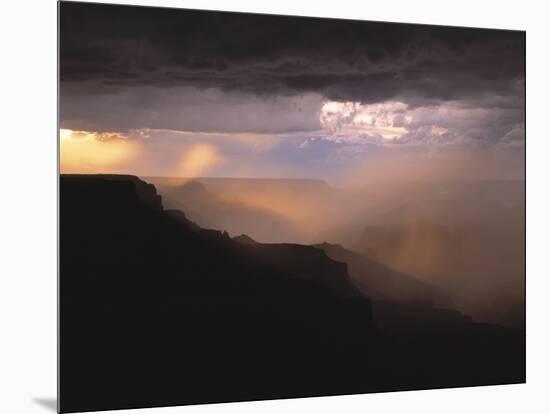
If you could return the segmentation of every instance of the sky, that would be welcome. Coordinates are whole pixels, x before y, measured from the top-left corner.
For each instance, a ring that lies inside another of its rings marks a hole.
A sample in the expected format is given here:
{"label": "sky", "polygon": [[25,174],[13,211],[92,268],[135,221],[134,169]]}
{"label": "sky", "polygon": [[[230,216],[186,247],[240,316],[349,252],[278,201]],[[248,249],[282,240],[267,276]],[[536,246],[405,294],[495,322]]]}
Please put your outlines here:
{"label": "sky", "polygon": [[452,178],[524,178],[525,145],[525,32],[203,11],[61,2],[60,19],[60,139],[62,172],[95,172],[128,173],[144,176],[204,176],[320,178],[331,182],[358,179],[408,178],[417,174],[448,175]]}

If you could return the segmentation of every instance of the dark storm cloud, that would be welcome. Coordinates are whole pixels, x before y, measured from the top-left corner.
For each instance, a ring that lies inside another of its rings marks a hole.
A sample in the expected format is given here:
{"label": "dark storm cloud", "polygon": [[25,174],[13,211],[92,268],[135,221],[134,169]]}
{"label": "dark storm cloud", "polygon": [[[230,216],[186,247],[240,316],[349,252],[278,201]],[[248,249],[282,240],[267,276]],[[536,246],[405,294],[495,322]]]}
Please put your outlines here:
{"label": "dark storm cloud", "polygon": [[63,2],[61,6],[61,78],[64,85],[80,84],[79,94],[90,93],[99,87],[114,92],[135,86],[219,88],[229,92],[239,92],[264,96],[316,93],[332,100],[375,102],[397,98],[413,106],[452,100],[476,101],[483,98],[489,105],[522,105],[524,62],[524,34],[520,32],[394,24],[366,22],[139,7],[95,5]]}

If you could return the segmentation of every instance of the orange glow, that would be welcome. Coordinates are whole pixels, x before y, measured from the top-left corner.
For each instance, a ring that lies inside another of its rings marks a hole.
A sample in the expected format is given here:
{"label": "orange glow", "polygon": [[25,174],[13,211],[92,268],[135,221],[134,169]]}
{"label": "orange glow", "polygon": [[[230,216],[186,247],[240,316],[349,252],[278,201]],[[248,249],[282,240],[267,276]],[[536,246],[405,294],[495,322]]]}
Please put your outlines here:
{"label": "orange glow", "polygon": [[135,142],[125,139],[123,135],[118,133],[99,133],[84,131],[74,131],[66,129],[60,129],[60,165],[62,173],[115,173],[123,170],[122,166],[127,162],[132,160],[140,153],[140,146]]}
{"label": "orange glow", "polygon": [[323,223],[326,224],[326,220],[332,220],[330,209],[330,200],[326,200],[326,205],[320,204],[318,195],[306,191],[302,194],[294,190],[286,190],[282,188],[275,190],[268,186],[264,189],[258,188],[255,189],[236,186],[228,186],[227,190],[217,194],[223,201],[242,205],[256,210],[260,210],[274,216],[283,218],[293,226],[293,230],[304,240],[311,240]]}
{"label": "orange glow", "polygon": [[195,177],[203,174],[209,171],[223,161],[222,158],[217,149],[214,145],[206,144],[197,144],[194,145],[184,152],[180,162],[179,171],[179,175],[186,177]]}

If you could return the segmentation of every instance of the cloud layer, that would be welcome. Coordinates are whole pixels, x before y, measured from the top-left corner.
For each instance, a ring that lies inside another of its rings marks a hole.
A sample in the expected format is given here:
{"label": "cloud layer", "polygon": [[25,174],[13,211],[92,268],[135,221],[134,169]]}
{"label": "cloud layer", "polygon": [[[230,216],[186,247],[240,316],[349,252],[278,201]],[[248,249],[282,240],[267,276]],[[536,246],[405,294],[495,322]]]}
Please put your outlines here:
{"label": "cloud layer", "polygon": [[313,92],[322,94],[331,100],[377,102],[399,97],[414,102],[472,98],[484,93],[501,95],[513,90],[515,82],[523,77],[524,34],[519,32],[294,17],[154,8],[75,4],[67,3],[61,8],[61,76],[63,81],[100,81],[113,89],[136,85],[216,87],[231,91],[244,91],[273,95]]}
{"label": "cloud layer", "polygon": [[340,163],[363,162],[385,152],[470,150],[507,152],[522,161],[525,141],[524,88],[525,36],[523,32],[232,13],[63,2],[61,6],[60,70],[61,82],[60,122],[62,128],[112,136],[123,134],[146,152],[144,164],[160,173],[168,169],[155,159],[171,160],[186,149],[190,139],[196,144],[214,145],[217,160],[250,150],[240,171],[248,171],[261,158],[258,168],[265,172],[280,167],[286,171],[307,170],[308,175],[330,170]]}

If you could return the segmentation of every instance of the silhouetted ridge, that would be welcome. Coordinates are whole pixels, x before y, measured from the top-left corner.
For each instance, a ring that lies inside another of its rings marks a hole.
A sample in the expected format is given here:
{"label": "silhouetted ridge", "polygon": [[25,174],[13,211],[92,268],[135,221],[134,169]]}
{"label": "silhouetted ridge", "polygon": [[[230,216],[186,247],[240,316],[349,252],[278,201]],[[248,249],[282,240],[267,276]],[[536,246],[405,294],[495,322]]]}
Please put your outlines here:
{"label": "silhouetted ridge", "polygon": [[200,198],[204,198],[211,197],[211,194],[209,194],[204,184],[198,181],[194,180],[189,180],[178,186],[171,187],[173,191],[172,196],[175,196],[184,200],[197,197]]}
{"label": "silhouetted ridge", "polygon": [[331,260],[321,251],[312,247],[296,245],[244,245],[232,240],[226,232],[199,228],[181,212],[151,208],[147,183],[130,176],[61,176],[61,260],[61,390],[63,411],[89,410],[206,402],[320,395],[348,390],[351,379],[359,375],[360,365],[353,366],[358,359],[368,361],[372,357],[361,353],[373,344],[374,332],[370,302],[349,283],[345,265]]}
{"label": "silhouetted ridge", "polygon": [[324,251],[333,260],[347,264],[349,272],[354,284],[366,294],[373,299],[409,302],[443,303],[447,301],[446,296],[439,292],[432,286],[410,275],[400,272],[395,271],[384,265],[370,258],[353,251],[346,249],[339,244],[322,243],[313,246]]}
{"label": "silhouetted ridge", "polygon": [[250,178],[228,177],[195,177],[191,178],[185,177],[144,177],[145,180],[160,186],[178,186],[190,182],[197,182],[202,184],[209,188],[216,189],[229,186],[245,186],[249,188],[265,188],[266,186],[275,188],[294,189],[301,191],[305,190],[314,191],[324,191],[330,188],[328,184],[323,180],[317,179],[295,178]]}
{"label": "silhouetted ridge", "polygon": [[[62,177],[63,187],[73,193],[70,201],[76,203],[90,203],[98,207],[110,205],[115,208],[132,206],[139,207],[138,204],[150,208],[157,210],[163,210],[161,198],[157,193],[155,186],[147,183],[136,176],[128,175],[96,174],[98,175],[64,174]],[[86,191],[90,191],[95,194],[85,194]],[[87,183],[85,187],[81,186],[83,182]],[[81,194],[73,194],[79,192]]]}
{"label": "silhouetted ridge", "polygon": [[181,224],[188,228],[190,230],[194,232],[199,233],[202,229],[195,223],[188,219],[186,215],[183,211],[179,210],[165,210],[165,213],[176,220]]}
{"label": "silhouetted ridge", "polygon": [[[382,391],[521,382],[525,379],[524,332],[487,324],[476,324],[457,312],[414,304],[378,301],[374,304],[355,287],[347,273],[354,275],[356,257],[339,246],[323,245],[317,247],[292,244],[239,243],[223,231],[200,228],[181,211],[164,211],[153,187],[133,176],[60,176],[60,398],[61,412],[329,395]],[[383,270],[367,260],[367,271]],[[370,287],[358,285],[368,295]],[[331,257],[347,258],[335,261]]]}
{"label": "silhouetted ridge", "polygon": [[253,245],[259,243],[247,235],[245,234],[243,234],[238,236],[233,237],[233,241],[234,240],[239,243]]}
{"label": "silhouetted ridge", "polygon": [[232,234],[244,233],[261,242],[275,242],[296,243],[302,241],[302,234],[297,224],[283,212],[269,206],[292,200],[313,201],[333,190],[323,181],[302,179],[220,178],[185,178],[151,177],[145,179],[155,184],[163,197],[165,207],[184,210],[189,218],[202,227],[226,230]]}
{"label": "silhouetted ridge", "polygon": [[311,279],[316,281],[340,296],[345,297],[363,297],[359,290],[351,283],[347,271],[347,265],[333,260],[321,250],[308,246],[293,244],[273,244],[249,243],[244,245],[246,250],[250,253],[251,257],[260,260],[272,269],[277,269],[284,273],[297,278]]}

